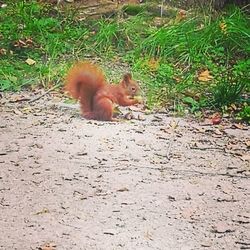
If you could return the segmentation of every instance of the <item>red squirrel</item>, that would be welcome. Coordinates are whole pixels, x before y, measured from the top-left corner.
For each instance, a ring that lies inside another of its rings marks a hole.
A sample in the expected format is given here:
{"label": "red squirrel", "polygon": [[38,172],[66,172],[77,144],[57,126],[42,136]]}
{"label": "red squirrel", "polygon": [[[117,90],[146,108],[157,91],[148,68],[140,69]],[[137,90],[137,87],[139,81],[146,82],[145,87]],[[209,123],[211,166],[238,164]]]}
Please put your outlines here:
{"label": "red squirrel", "polygon": [[138,84],[133,80],[130,73],[125,74],[119,84],[108,84],[102,71],[99,67],[91,63],[86,61],[87,62],[79,62],[74,65],[69,71],[66,77],[66,84],[65,88],[72,97],[80,101],[82,114],[84,118],[89,119],[99,120],[106,121],[113,121],[113,109],[115,103],[122,106],[128,106],[136,104],[140,101],[133,98],[138,94],[139,88]]}

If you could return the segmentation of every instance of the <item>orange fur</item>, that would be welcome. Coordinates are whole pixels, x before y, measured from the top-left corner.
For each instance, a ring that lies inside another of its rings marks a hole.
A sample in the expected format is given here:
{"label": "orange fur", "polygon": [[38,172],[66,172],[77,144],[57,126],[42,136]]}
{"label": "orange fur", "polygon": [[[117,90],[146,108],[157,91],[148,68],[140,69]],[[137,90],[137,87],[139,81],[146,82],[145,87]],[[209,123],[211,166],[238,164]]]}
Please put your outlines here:
{"label": "orange fur", "polygon": [[80,100],[81,108],[83,117],[87,119],[92,119],[108,121],[112,120],[113,116],[113,107],[114,103],[123,106],[135,105],[138,101],[134,99],[130,99],[137,94],[139,88],[136,82],[132,80],[131,74],[125,74],[121,82],[117,85],[111,84],[107,84],[103,72],[97,66],[92,64],[88,62],[78,62],[70,69],[66,77],[66,84],[65,88],[73,98]]}

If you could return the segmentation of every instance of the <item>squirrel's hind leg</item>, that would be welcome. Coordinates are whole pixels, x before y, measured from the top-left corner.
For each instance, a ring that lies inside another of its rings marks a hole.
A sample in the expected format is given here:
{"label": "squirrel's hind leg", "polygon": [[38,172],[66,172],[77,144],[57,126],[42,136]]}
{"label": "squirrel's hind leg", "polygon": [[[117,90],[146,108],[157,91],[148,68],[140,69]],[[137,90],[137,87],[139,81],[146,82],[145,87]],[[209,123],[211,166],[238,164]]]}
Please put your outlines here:
{"label": "squirrel's hind leg", "polygon": [[95,115],[91,112],[82,112],[82,116],[86,119],[90,120],[95,119]]}
{"label": "squirrel's hind leg", "polygon": [[98,101],[94,103],[93,108],[93,112],[96,120],[107,121],[112,121],[113,111],[113,103],[109,98],[105,97],[102,98],[98,100]]}

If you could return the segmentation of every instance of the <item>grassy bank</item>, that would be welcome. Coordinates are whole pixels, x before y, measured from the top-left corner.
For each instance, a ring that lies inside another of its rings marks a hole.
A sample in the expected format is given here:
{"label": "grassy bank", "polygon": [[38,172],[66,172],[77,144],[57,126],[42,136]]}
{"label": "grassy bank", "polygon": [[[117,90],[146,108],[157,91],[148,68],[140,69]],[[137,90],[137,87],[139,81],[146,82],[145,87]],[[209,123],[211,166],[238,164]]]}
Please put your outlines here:
{"label": "grassy bank", "polygon": [[[96,57],[101,58],[102,63],[116,64],[125,63],[129,65],[137,78],[141,81],[147,97],[148,107],[163,106],[167,105],[180,115],[188,111],[200,116],[204,109],[210,109],[219,110],[241,119],[249,121],[250,113],[249,93],[250,85],[249,81],[250,63],[250,21],[246,14],[240,8],[232,7],[215,18],[211,16],[189,13],[181,14],[177,12],[173,18],[167,20],[159,19],[142,12],[135,16],[126,16],[121,13],[111,19],[80,21],[73,11],[64,12],[52,6],[39,4],[31,1],[9,1],[6,7],[0,9],[0,91],[17,90],[23,87],[41,85],[48,87],[62,79],[70,65],[76,60]],[[107,68],[107,74],[113,78],[117,78],[119,72],[110,72]]]}

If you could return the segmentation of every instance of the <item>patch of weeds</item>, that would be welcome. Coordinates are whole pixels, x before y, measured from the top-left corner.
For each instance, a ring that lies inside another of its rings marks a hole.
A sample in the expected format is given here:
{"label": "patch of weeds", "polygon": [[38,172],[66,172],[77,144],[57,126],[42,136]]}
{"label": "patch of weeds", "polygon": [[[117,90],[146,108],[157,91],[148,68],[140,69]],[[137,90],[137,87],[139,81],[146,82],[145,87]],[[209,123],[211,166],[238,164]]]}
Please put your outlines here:
{"label": "patch of weeds", "polygon": [[174,115],[178,116],[182,116],[181,117],[185,115],[187,112],[186,108],[180,100],[175,100],[177,101],[174,101],[173,109]]}
{"label": "patch of weeds", "polygon": [[171,57],[179,57],[179,59],[184,61],[188,61],[191,54],[189,41],[188,40],[187,32],[194,31],[190,27],[194,27],[195,19],[191,19],[179,24],[173,25],[165,25],[159,28],[153,29],[151,33],[142,43],[140,48],[142,52],[147,54],[151,57],[156,57],[166,59],[168,60]]}
{"label": "patch of weeds", "polygon": [[128,5],[124,5],[122,8],[123,12],[124,12],[129,15],[139,15],[140,13],[144,13],[145,11],[145,5],[139,6],[141,5],[137,5],[129,4]]}
{"label": "patch of weeds", "polygon": [[147,36],[147,35],[149,31],[149,26],[148,24],[152,18],[145,16],[145,14],[141,14],[139,15],[133,16],[126,19],[123,19],[120,23],[120,28],[121,26],[120,33],[120,39],[124,40],[124,46],[125,52],[130,51],[135,54],[135,49],[140,45],[143,39],[143,37]]}
{"label": "patch of weeds", "polygon": [[246,105],[248,104],[244,105],[242,109],[238,114],[237,116],[238,120],[244,121],[248,123],[249,125],[250,123],[250,105]]}
{"label": "patch of weeds", "polygon": [[232,70],[234,74],[235,78],[239,78],[244,80],[245,82],[246,87],[246,91],[249,92],[250,90],[250,69],[250,59],[241,59],[243,60],[239,60],[233,65]]}
{"label": "patch of weeds", "polygon": [[[84,39],[88,34],[88,30],[82,24],[72,20],[70,16],[63,16],[55,9],[47,5],[40,4],[35,1],[10,1],[6,7],[0,9],[0,19],[1,23],[0,30],[0,49],[5,52],[0,55],[4,59],[0,61],[1,74],[0,79],[1,84],[0,86],[1,90],[17,90],[24,86],[35,83],[38,84],[42,83],[45,87],[52,82],[61,78],[62,69],[67,62],[69,58],[77,56],[86,45]],[[35,61],[35,65],[29,65],[25,62],[29,58]],[[53,9],[53,15],[50,14]]]}
{"label": "patch of weeds", "polygon": [[168,63],[162,63],[159,61],[152,58],[148,58],[146,59],[142,59],[137,61],[134,65],[133,70],[139,72],[141,72],[141,76],[144,81],[145,86],[147,94],[148,106],[151,107],[165,105],[169,103],[175,92],[176,82],[175,75],[176,73],[172,64]]}
{"label": "patch of weeds", "polygon": [[[78,21],[74,13],[66,13],[50,5],[45,5],[35,1],[14,1],[7,1],[7,8],[0,8],[0,57],[0,90],[17,90],[24,86],[31,84],[40,84],[48,86],[63,78],[70,62],[92,56],[104,59],[107,63],[125,62],[129,64],[138,78],[142,80],[148,101],[150,107],[165,105],[174,106],[179,114],[185,113],[187,108],[194,114],[205,108],[221,108],[239,102],[243,112],[241,96],[250,90],[248,79],[250,64],[249,56],[250,48],[249,18],[240,8],[234,8],[213,18],[205,16],[190,14],[180,21],[176,18],[165,20],[156,24],[151,17],[143,12],[136,16],[118,15],[113,19],[102,19],[86,22]],[[208,69],[214,79],[202,83],[197,77],[200,71]],[[29,65],[25,62],[29,57],[35,61],[35,65]]]}
{"label": "patch of weeds", "polygon": [[155,28],[152,32],[143,42],[141,46],[141,51],[153,57],[158,57],[166,59],[172,58],[183,63],[191,63],[195,64],[200,63],[205,64],[207,59],[211,58],[216,61],[222,57],[226,60],[229,56],[234,57],[236,52],[238,54],[249,52],[250,46],[249,21],[245,14],[237,8],[231,15],[221,17],[214,21],[205,19],[201,20],[200,17],[194,17],[183,22],[171,25],[165,25],[159,28]]}
{"label": "patch of weeds", "polygon": [[94,45],[94,48],[99,52],[106,52],[112,50],[113,50],[114,44],[116,44],[118,40],[118,33],[119,27],[117,23],[113,21],[107,20],[99,20],[97,24],[97,29],[95,32],[94,36],[92,37]]}
{"label": "patch of weeds", "polygon": [[[189,106],[191,112],[197,112],[205,107],[210,108],[221,108],[226,105],[239,101],[241,96],[245,91],[249,91],[249,85],[247,82],[247,77],[249,80],[249,59],[248,59],[250,44],[248,24],[249,26],[249,20],[245,14],[238,8],[234,8],[232,12],[219,16],[215,20],[198,17],[193,17],[182,22],[165,25],[159,28],[154,27],[148,30],[149,33],[139,47],[141,57],[136,60],[133,56],[129,55],[130,58],[136,62],[136,70],[142,71],[146,74],[150,74],[151,79],[148,85],[149,101],[151,104],[160,100],[162,104],[166,103],[170,100],[182,100],[182,103]],[[210,70],[218,83],[211,89],[211,82],[206,84],[199,82],[196,76],[200,70],[205,68]],[[173,65],[174,76],[170,74],[168,68],[162,66],[162,72],[158,70],[151,70],[150,66],[145,67],[145,60],[151,61],[147,58],[154,58],[153,61],[159,62],[158,69],[162,65]],[[227,78],[226,72],[233,72],[233,76]],[[134,53],[135,57],[139,54]]]}
{"label": "patch of weeds", "polygon": [[200,110],[200,103],[193,98],[191,97],[186,96],[188,97],[184,97],[183,100],[183,102],[187,104],[191,107],[191,113],[193,113]]}
{"label": "patch of weeds", "polygon": [[15,62],[15,61],[10,63],[8,59],[4,59],[0,61],[0,90],[3,91],[15,91],[19,90],[23,87],[33,84],[37,83],[39,81],[37,77],[36,79],[33,74],[30,70],[29,65],[22,65],[22,67],[20,67],[19,63]]}
{"label": "patch of weeds", "polygon": [[102,19],[96,22],[92,22],[93,32],[90,38],[90,41],[86,42],[94,49],[96,53],[101,54],[105,53],[103,55],[108,56],[111,54],[116,54],[126,56],[126,53],[131,53],[129,54],[135,56],[135,49],[141,42],[142,37],[145,30],[146,22],[147,18],[143,15],[139,15],[131,17],[125,19],[117,17],[114,19]]}
{"label": "patch of weeds", "polygon": [[220,81],[214,88],[212,92],[213,96],[213,103],[215,107],[220,108],[227,106],[231,104],[239,102],[241,96],[246,86],[246,83],[247,79],[240,77],[235,78],[234,76],[230,75],[225,75]]}

